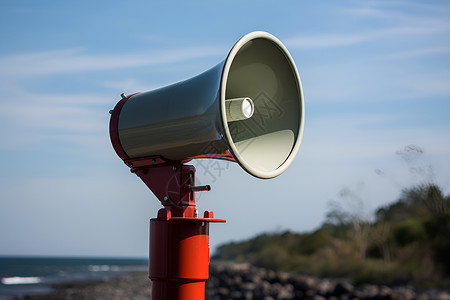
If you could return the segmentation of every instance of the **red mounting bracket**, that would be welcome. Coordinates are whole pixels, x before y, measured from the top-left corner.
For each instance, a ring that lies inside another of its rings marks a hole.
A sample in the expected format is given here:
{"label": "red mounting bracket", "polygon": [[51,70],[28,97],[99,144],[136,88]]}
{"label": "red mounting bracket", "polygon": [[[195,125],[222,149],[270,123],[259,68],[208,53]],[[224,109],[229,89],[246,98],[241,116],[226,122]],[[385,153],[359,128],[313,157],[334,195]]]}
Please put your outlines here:
{"label": "red mounting bracket", "polygon": [[199,186],[195,186],[195,167],[190,165],[185,165],[181,162],[175,161],[168,161],[158,156],[144,158],[125,160],[125,163],[130,167],[132,172],[142,179],[145,184],[149,187],[164,207],[158,213],[158,220],[175,220],[179,219],[187,221],[191,220],[201,222],[225,222],[225,220],[219,219],[214,219],[213,211],[206,211],[203,218],[199,218],[196,208],[195,199],[195,192],[208,191],[211,189],[209,185]]}

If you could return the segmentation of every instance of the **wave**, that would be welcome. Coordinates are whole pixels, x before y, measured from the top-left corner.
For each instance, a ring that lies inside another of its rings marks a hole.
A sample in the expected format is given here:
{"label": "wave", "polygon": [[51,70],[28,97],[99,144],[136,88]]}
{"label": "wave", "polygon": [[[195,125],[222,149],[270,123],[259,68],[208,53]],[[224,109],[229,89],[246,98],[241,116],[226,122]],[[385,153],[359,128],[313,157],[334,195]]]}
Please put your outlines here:
{"label": "wave", "polygon": [[6,277],[1,279],[1,283],[5,285],[12,285],[31,284],[36,284],[41,282],[41,281],[40,277],[22,277],[17,276],[13,277]]}
{"label": "wave", "polygon": [[113,266],[107,265],[89,265],[88,268],[89,271],[94,272],[101,272],[116,271],[120,271],[120,270],[119,266],[117,266],[111,265]]}

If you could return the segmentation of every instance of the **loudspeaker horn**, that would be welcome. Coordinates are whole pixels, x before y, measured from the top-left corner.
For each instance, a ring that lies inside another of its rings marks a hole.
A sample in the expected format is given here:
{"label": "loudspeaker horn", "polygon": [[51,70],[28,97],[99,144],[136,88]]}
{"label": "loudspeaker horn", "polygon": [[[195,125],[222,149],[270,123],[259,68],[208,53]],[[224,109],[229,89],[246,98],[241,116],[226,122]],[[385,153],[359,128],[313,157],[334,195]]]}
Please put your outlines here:
{"label": "loudspeaker horn", "polygon": [[183,162],[196,158],[231,158],[250,174],[259,178],[272,178],[284,172],[292,162],[298,151],[302,138],[304,123],[304,106],[303,93],[299,74],[293,59],[284,45],[274,36],[265,32],[257,31],[245,35],[233,46],[225,60],[209,70],[193,78],[162,88],[129,96],[124,95],[111,113],[110,135],[113,146],[117,154],[125,161],[149,157],[160,156],[166,160]]}

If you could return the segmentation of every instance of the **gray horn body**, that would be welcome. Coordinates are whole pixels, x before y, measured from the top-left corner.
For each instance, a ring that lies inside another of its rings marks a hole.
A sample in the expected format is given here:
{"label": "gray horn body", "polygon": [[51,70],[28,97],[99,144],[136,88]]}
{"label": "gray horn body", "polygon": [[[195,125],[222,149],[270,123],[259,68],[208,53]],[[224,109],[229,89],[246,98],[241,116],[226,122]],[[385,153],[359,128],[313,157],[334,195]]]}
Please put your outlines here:
{"label": "gray horn body", "polygon": [[265,32],[253,32],[246,35],[235,44],[224,61],[207,71],[195,77],[163,88],[133,95],[122,100],[112,112],[111,125],[111,138],[116,151],[123,160],[159,156],[168,160],[179,161],[206,155],[218,155],[228,151],[244,170],[254,176],[261,178],[271,178],[279,175],[290,165],[298,151],[302,137],[304,122],[304,105],[302,88],[299,75],[293,59],[283,44],[275,37]]}

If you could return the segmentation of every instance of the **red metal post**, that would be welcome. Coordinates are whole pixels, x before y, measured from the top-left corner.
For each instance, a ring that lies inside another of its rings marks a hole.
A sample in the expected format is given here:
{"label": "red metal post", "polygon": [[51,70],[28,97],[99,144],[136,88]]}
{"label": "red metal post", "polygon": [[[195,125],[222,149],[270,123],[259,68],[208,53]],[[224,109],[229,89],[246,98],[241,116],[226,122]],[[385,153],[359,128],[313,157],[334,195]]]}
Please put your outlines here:
{"label": "red metal post", "polygon": [[209,222],[201,222],[177,220],[171,221],[152,219],[150,223],[150,255],[149,276],[152,281],[152,299],[161,300],[161,299],[196,300],[203,300],[205,297],[205,283],[209,276]]}
{"label": "red metal post", "polygon": [[158,211],[158,217],[150,220],[149,276],[152,281],[152,300],[205,300],[205,284],[209,276],[210,251],[209,246],[209,222],[226,222],[222,219],[215,219],[212,211],[206,211],[202,217],[198,217],[195,202],[195,191],[209,190],[209,186],[195,187],[195,167],[184,165],[179,162],[168,162],[158,157],[130,160],[124,162],[131,167],[132,172],[136,173],[160,200],[164,207]]}

